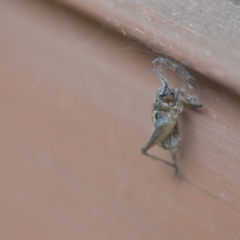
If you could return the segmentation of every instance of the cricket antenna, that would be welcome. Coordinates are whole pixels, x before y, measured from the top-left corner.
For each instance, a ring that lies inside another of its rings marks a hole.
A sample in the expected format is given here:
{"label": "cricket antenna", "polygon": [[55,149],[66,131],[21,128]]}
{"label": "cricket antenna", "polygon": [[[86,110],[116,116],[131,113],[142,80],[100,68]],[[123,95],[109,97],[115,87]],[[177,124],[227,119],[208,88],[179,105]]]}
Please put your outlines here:
{"label": "cricket antenna", "polygon": [[162,87],[164,87],[164,89],[168,88],[167,80],[166,80],[162,74],[158,69],[156,66],[156,62],[159,61],[159,58],[156,59],[152,61],[152,68],[155,73],[161,81],[163,85]]}

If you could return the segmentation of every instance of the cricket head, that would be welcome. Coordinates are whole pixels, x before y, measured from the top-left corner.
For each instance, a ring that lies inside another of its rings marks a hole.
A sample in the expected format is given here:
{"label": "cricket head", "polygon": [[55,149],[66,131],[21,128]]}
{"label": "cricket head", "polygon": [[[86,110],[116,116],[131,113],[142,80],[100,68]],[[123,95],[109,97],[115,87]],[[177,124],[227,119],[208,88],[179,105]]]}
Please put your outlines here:
{"label": "cricket head", "polygon": [[157,93],[157,97],[161,102],[165,102],[167,103],[175,101],[175,94],[174,89],[169,88],[166,82],[165,84],[163,84],[161,88],[158,89]]}

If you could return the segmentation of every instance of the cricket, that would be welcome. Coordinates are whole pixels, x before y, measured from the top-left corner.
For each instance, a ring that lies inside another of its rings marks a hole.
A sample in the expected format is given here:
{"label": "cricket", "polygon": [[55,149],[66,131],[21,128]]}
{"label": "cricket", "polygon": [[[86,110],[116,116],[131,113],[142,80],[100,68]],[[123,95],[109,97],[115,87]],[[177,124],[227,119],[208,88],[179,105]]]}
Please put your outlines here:
{"label": "cricket", "polygon": [[[194,82],[194,78],[188,72],[185,67],[178,63],[167,58],[159,57],[152,61],[152,68],[155,73],[160,80],[162,85],[157,91],[155,99],[152,106],[152,121],[154,126],[154,130],[150,138],[141,150],[142,154],[147,156],[154,160],[160,161],[166,165],[173,167],[175,171],[174,176],[179,176],[179,169],[176,156],[180,146],[180,141],[179,130],[177,120],[179,114],[183,111],[185,106],[188,106],[194,108],[200,108],[204,105],[198,101],[198,96],[193,96],[186,94],[184,88],[169,88],[167,79],[163,76],[163,66],[167,67],[176,72],[189,87],[191,89],[195,88]],[[162,148],[169,151],[171,155],[172,159],[172,163],[166,161],[160,158],[155,156],[148,153],[148,150],[156,145]]]}

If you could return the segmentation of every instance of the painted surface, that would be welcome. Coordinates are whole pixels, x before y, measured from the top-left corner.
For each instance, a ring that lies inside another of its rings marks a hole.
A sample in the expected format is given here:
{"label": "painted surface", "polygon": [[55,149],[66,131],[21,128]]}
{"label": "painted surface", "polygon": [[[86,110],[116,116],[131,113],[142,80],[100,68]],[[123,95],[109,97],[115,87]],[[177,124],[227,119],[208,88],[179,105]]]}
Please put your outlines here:
{"label": "painted surface", "polygon": [[[164,239],[200,239],[222,239],[237,240],[240,236],[240,175],[239,148],[240,138],[239,117],[239,97],[227,89],[217,85],[211,80],[195,74],[199,82],[204,86],[204,90],[199,92],[199,97],[205,108],[200,111],[188,110],[180,115],[181,150],[178,156],[180,168],[184,175],[183,181],[173,181],[171,169],[141,155],[140,150],[152,132],[151,113],[151,105],[160,84],[151,69],[151,62],[156,56],[138,49],[149,50],[127,38],[111,31],[71,10],[46,1],[2,1],[0,11],[0,27],[1,31],[0,48],[0,68],[1,76],[0,99],[0,157],[1,161],[0,174],[1,198],[0,239],[82,239],[86,240],[125,239]],[[170,162],[169,153],[157,148],[152,151]],[[176,85],[180,82],[173,73],[167,72],[170,85]]]}

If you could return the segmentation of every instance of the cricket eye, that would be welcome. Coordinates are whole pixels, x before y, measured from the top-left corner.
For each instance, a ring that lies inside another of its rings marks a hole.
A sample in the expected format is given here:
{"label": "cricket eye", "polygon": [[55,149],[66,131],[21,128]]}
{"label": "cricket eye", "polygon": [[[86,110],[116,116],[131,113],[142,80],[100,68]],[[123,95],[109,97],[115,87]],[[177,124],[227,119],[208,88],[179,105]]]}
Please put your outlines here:
{"label": "cricket eye", "polygon": [[166,96],[166,92],[164,91],[160,91],[159,93],[159,97],[165,97]]}

